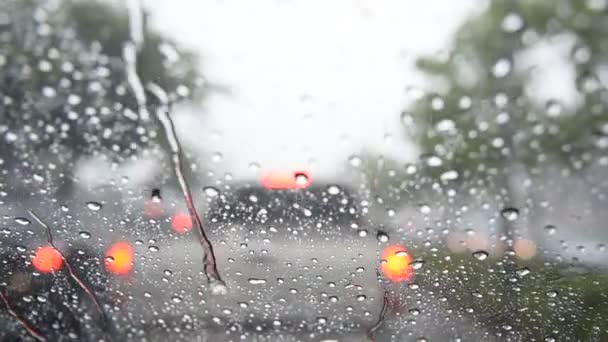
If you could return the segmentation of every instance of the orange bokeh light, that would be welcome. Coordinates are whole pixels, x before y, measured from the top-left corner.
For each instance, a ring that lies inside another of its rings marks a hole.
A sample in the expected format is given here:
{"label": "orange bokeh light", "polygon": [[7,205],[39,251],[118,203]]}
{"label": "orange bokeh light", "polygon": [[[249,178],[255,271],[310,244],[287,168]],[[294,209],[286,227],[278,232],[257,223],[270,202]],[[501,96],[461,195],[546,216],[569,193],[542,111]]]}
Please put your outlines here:
{"label": "orange bokeh light", "polygon": [[32,263],[36,270],[40,272],[45,273],[53,272],[58,270],[62,267],[63,263],[63,259],[59,251],[54,248],[49,246],[44,246],[46,247],[41,247],[36,250]]}
{"label": "orange bokeh light", "polygon": [[107,251],[105,257],[105,266],[107,270],[115,274],[124,275],[129,273],[132,268],[133,264],[133,249],[131,245],[127,242],[118,242],[111,246]]}
{"label": "orange bokeh light", "polygon": [[408,280],[412,278],[414,274],[413,268],[410,265],[412,261],[412,257],[409,255],[404,247],[399,245],[392,245],[383,249],[381,267],[383,275],[394,282],[399,282]]}
{"label": "orange bokeh light", "polygon": [[171,228],[176,232],[180,234],[183,234],[189,232],[192,228],[193,226],[191,216],[187,214],[183,213],[176,213],[171,219]]}
{"label": "orange bokeh light", "polygon": [[302,170],[290,171],[277,170],[273,171],[269,171],[262,174],[260,181],[263,186],[269,189],[299,189],[308,187],[312,181],[309,172]]}

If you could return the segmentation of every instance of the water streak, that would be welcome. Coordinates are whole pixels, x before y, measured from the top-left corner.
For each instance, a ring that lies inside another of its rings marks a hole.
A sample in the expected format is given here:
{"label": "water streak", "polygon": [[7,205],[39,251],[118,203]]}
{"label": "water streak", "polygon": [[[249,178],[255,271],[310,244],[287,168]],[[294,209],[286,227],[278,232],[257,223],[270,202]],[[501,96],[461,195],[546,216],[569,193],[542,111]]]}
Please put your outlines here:
{"label": "water streak", "polygon": [[94,304],[97,310],[100,314],[102,318],[104,325],[107,325],[108,320],[106,315],[97,298],[93,291],[89,288],[79,276],[75,274],[71,265],[65,256],[63,252],[54,245],[52,233],[50,227],[37,215],[30,209],[28,212],[32,218],[40,224],[46,231],[47,235],[47,239],[48,245],[54,248],[59,254],[67,269],[70,276],[87,295]]}
{"label": "water streak", "polygon": [[133,42],[129,41],[124,44],[123,49],[123,57],[125,62],[127,77],[127,81],[133,92],[137,103],[140,119],[145,121],[149,120],[150,115],[147,109],[147,101],[143,86],[137,72],[137,45]]}
{"label": "water streak", "polygon": [[170,102],[166,93],[161,87],[155,84],[148,84],[147,89],[158,98],[161,105],[156,111],[156,115],[163,128],[170,149],[172,165],[194,226],[198,227],[199,235],[199,240],[203,250],[203,264],[204,270],[209,282],[212,286],[212,292],[216,294],[225,294],[226,288],[217,269],[217,265],[213,247],[203,226],[194,204],[189,186],[183,174],[182,150],[176,133],[174,124],[170,117]]}
{"label": "water streak", "polygon": [[7,308],[8,313],[16,320],[17,320],[22,327],[35,339],[38,341],[46,342],[48,340],[33,328],[21,317],[15,312],[8,299],[4,293],[0,291],[0,298],[1,300]]}
{"label": "water streak", "polygon": [[385,321],[385,316],[388,310],[389,304],[389,293],[386,289],[384,292],[383,303],[377,322],[371,327],[368,329],[367,334],[368,338],[372,341],[375,341],[374,336],[376,331],[380,329],[383,325]]}
{"label": "water streak", "polygon": [[143,12],[141,4],[139,0],[129,0],[127,3],[127,10],[129,21],[129,30],[130,34],[129,39],[123,46],[123,58],[125,62],[127,81],[135,97],[137,103],[139,115],[141,120],[145,121],[149,120],[150,115],[147,109],[147,100],[142,82],[137,72],[137,54],[142,49],[144,42],[143,17]]}

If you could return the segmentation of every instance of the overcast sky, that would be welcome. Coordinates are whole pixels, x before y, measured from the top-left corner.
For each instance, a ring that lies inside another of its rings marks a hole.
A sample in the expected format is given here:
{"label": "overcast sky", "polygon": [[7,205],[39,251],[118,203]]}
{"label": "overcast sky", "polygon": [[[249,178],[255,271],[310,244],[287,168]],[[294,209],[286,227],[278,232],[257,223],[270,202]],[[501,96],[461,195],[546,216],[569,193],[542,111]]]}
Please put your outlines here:
{"label": "overcast sky", "polygon": [[217,162],[217,170],[228,170],[238,177],[251,176],[248,167],[253,161],[265,169],[282,167],[310,169],[316,174],[329,176],[351,156],[365,149],[404,161],[415,158],[415,148],[403,138],[399,118],[408,101],[405,88],[421,84],[420,77],[414,74],[412,64],[416,56],[437,52],[448,45],[452,33],[482,2],[473,0],[448,1],[386,0],[332,0],[266,0],[250,1],[185,0],[181,1],[146,1],[145,6],[150,10],[152,25],[200,54],[203,73],[210,81],[230,89],[231,95],[216,94],[200,105],[174,114],[183,143],[191,150],[222,153],[221,161]]}

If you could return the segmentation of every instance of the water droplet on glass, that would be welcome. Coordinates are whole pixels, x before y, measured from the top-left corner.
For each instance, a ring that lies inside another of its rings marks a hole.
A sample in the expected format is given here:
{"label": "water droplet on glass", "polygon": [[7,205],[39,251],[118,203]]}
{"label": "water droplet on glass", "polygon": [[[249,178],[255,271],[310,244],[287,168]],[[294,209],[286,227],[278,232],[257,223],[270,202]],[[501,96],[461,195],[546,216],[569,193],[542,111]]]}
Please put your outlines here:
{"label": "water droplet on glass", "polygon": [[328,193],[331,195],[336,195],[340,193],[341,191],[339,187],[335,185],[330,185],[328,188]]}
{"label": "water droplet on glass", "polygon": [[524,22],[522,18],[519,14],[511,12],[506,15],[503,19],[501,24],[501,28],[506,32],[511,33],[518,31],[523,27],[524,23]]}
{"label": "water droplet on glass", "polygon": [[449,181],[458,179],[459,175],[457,171],[453,170],[452,170],[444,172],[440,175],[440,179],[444,181]]}
{"label": "water droplet on glass", "polygon": [[350,156],[348,160],[350,165],[354,167],[360,167],[362,163],[362,159],[357,156]]}
{"label": "water droplet on glass", "polygon": [[266,284],[267,280],[265,279],[253,278],[249,278],[248,280],[249,284],[256,285],[261,285]]}
{"label": "water droplet on glass", "polygon": [[295,180],[296,184],[302,186],[308,183],[309,181],[308,175],[307,174],[298,172],[298,173],[295,174]]}
{"label": "water droplet on glass", "polygon": [[546,294],[548,297],[553,298],[557,297],[558,293],[558,292],[554,290],[549,290],[551,291],[547,291]]}
{"label": "water droplet on glass", "polygon": [[557,101],[553,100],[549,100],[546,104],[546,110],[547,116],[554,118],[560,116],[563,110],[563,108],[561,104]]}
{"label": "water droplet on glass", "polygon": [[474,251],[472,255],[478,260],[482,260],[480,261],[486,260],[489,255],[488,252],[487,252],[483,250],[478,250],[480,251]]}
{"label": "water droplet on glass", "polygon": [[548,225],[544,227],[545,232],[549,235],[551,235],[555,234],[556,230],[556,227],[553,225]]}
{"label": "water droplet on glass", "polygon": [[500,58],[494,65],[492,69],[492,74],[497,78],[501,78],[506,76],[511,70],[511,63],[508,59],[504,58]]}
{"label": "water droplet on glass", "polygon": [[429,205],[423,204],[419,206],[419,211],[423,214],[429,214],[431,211],[431,207]]}
{"label": "water droplet on glass", "polygon": [[219,192],[220,191],[216,188],[211,186],[208,186],[203,188],[204,193],[209,197],[214,197],[218,196]]}
{"label": "water droplet on glass", "polygon": [[15,222],[20,225],[25,226],[29,225],[32,222],[26,218],[22,217],[18,217],[14,219]]}
{"label": "water droplet on glass", "polygon": [[223,157],[223,155],[219,152],[214,152],[212,156],[212,161],[216,163],[222,161]]}
{"label": "water droplet on glass", "polygon": [[93,211],[98,211],[102,208],[102,204],[101,203],[90,201],[92,202],[87,202],[86,204],[88,208],[89,209]]}
{"label": "water droplet on glass", "polygon": [[81,231],[80,233],[79,231],[79,236],[84,239],[87,239],[91,238],[91,233],[90,233],[87,231]]}
{"label": "water droplet on glass", "polygon": [[432,167],[438,167],[442,165],[443,163],[442,159],[440,157],[433,155],[422,155],[420,158],[427,166]]}
{"label": "water droplet on glass", "polygon": [[504,218],[509,221],[515,221],[519,216],[519,211],[518,209],[511,207],[510,207],[503,209],[501,212],[501,216]]}
{"label": "water droplet on glass", "polygon": [[219,281],[214,281],[210,284],[211,292],[214,295],[226,295],[228,291],[226,285]]}
{"label": "water droplet on glass", "polygon": [[152,202],[158,203],[161,202],[161,198],[160,189],[156,188],[152,190],[151,198]]}
{"label": "water droplet on glass", "polygon": [[423,260],[419,260],[419,259],[411,262],[410,265],[413,269],[417,270],[421,269],[424,265],[425,262]]}
{"label": "water droplet on glass", "polygon": [[530,269],[526,267],[519,269],[515,272],[521,277],[525,276],[531,273]]}
{"label": "water droplet on glass", "polygon": [[382,231],[378,231],[376,237],[378,241],[384,243],[389,241],[389,236],[386,232]]}
{"label": "water droplet on glass", "polygon": [[157,252],[159,251],[159,247],[157,246],[152,245],[148,247],[148,250],[152,252]]}

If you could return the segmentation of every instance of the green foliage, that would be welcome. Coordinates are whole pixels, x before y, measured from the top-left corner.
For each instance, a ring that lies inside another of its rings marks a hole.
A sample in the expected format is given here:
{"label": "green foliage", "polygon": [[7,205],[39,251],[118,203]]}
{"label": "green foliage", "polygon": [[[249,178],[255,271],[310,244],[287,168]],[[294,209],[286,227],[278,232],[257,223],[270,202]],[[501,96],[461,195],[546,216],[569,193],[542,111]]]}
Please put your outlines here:
{"label": "green foliage", "polygon": [[[416,103],[410,114],[414,124],[413,135],[423,152],[438,155],[444,160],[444,169],[453,169],[474,174],[493,168],[503,168],[518,161],[532,168],[546,161],[576,162],[577,167],[589,161],[594,152],[598,129],[608,122],[608,112],[605,107],[606,91],[598,84],[596,72],[608,62],[607,45],[604,39],[608,33],[608,21],[604,12],[588,8],[585,1],[569,0],[549,1],[524,0],[520,1],[491,1],[485,11],[468,21],[458,30],[447,58],[423,57],[416,63],[419,69],[434,80],[438,91],[429,93]],[[556,39],[567,36],[574,40],[571,62],[575,68],[577,76],[575,86],[583,104],[574,108],[566,108],[557,98],[545,104],[537,104],[528,91],[533,70],[522,70],[523,53],[541,42],[555,43]],[[590,154],[583,161],[573,157],[577,151]],[[445,131],[440,128],[442,124],[450,123],[453,129]],[[506,69],[497,74],[494,69],[500,66]],[[576,57],[576,53],[590,57]],[[498,118],[505,119],[497,123]]]}

